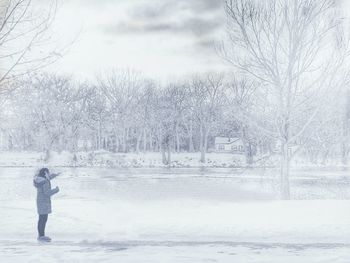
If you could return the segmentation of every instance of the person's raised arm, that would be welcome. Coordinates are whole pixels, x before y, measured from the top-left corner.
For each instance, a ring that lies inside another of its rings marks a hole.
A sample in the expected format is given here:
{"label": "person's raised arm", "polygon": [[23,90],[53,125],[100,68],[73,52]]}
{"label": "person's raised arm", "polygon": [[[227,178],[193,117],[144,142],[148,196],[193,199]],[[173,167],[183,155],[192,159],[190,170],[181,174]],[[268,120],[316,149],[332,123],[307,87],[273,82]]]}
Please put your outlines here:
{"label": "person's raised arm", "polygon": [[50,180],[51,180],[60,175],[62,173],[53,173],[49,175]]}

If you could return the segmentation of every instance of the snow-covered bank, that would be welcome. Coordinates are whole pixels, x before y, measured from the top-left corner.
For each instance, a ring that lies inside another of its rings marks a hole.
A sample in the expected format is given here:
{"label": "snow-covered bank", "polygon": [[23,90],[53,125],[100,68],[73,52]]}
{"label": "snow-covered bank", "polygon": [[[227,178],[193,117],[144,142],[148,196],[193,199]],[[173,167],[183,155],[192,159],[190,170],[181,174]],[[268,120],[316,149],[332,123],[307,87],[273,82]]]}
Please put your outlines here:
{"label": "snow-covered bank", "polygon": [[[223,153],[219,153],[211,152],[206,154],[206,163],[200,163],[200,153],[189,153],[185,152],[177,153],[172,153],[171,162],[168,166],[163,164],[161,154],[156,152],[138,153],[114,153],[106,151],[84,152],[79,152],[73,153],[64,151],[60,153],[51,151],[49,155],[42,152],[14,152],[2,151],[0,154],[0,167],[36,167],[40,166],[73,167],[84,167],[139,168],[172,167],[183,167],[188,168],[192,167],[227,168],[246,167],[245,157],[239,154]],[[301,157],[293,159],[291,165],[295,167],[344,167],[339,160],[330,160],[324,164],[317,164],[311,163]],[[251,167],[277,167],[279,164],[279,155],[265,157],[256,157]]]}
{"label": "snow-covered bank", "polygon": [[[47,165],[48,166],[57,166],[94,167],[167,167],[169,166],[162,163],[162,158],[160,153],[114,153],[106,151],[100,151],[96,152],[76,152],[78,153],[63,152],[59,153],[55,152],[50,152],[49,156],[41,152],[0,152],[0,166],[16,167],[23,166],[31,167]],[[236,167],[245,166],[245,160],[244,156],[236,154],[216,153],[208,153],[206,162],[202,164],[199,160],[199,153],[173,153],[170,167]]]}

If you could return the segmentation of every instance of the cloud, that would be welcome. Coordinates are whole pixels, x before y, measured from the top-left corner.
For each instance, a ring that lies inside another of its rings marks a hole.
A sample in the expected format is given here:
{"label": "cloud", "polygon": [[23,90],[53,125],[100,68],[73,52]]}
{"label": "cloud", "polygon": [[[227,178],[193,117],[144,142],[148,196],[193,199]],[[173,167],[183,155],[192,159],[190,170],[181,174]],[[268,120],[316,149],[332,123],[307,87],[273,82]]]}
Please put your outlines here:
{"label": "cloud", "polygon": [[165,17],[172,13],[173,7],[175,5],[168,2],[163,2],[163,3],[156,5],[147,5],[143,4],[143,5],[139,4],[129,9],[128,12],[131,20],[132,19],[140,19],[145,20],[152,19],[156,19],[160,18]]}
{"label": "cloud", "polygon": [[192,18],[174,22],[170,21],[122,21],[114,25],[106,25],[104,28],[104,32],[108,34],[144,34],[155,33],[182,34],[186,35],[191,34],[195,36],[203,36],[212,34],[213,32],[222,27],[222,23],[214,19]]}
{"label": "cloud", "polygon": [[112,0],[71,0],[69,1],[74,1],[80,4],[85,5],[87,5],[85,4],[91,5],[96,7],[101,6],[108,4],[114,4],[118,1]]}
{"label": "cloud", "polygon": [[186,28],[198,36],[208,35],[212,33],[218,29],[222,27],[222,25],[221,21],[216,18],[214,19],[213,19],[193,18],[188,20],[183,24],[184,29],[185,28]]}
{"label": "cloud", "polygon": [[104,34],[110,37],[117,36],[141,36],[145,38],[150,37],[164,36],[175,37],[178,39],[178,44],[174,43],[170,44],[171,47],[178,46],[174,49],[169,47],[170,52],[180,53],[189,57],[193,56],[197,58],[202,56],[208,58],[217,56],[215,47],[225,26],[225,16],[222,0],[132,0],[128,0],[130,1],[123,18],[111,20],[102,26],[102,30]]}
{"label": "cloud", "polygon": [[194,14],[203,14],[209,12],[214,12],[219,11],[222,7],[222,0],[179,0],[175,1],[171,0],[166,0],[158,1],[152,0],[147,2],[147,4],[138,4],[133,7],[129,11],[130,16],[134,19],[152,19],[161,17],[165,17],[172,14],[178,14],[182,12],[190,11]]}
{"label": "cloud", "polygon": [[197,41],[196,40],[193,46],[197,49],[197,48],[202,50],[207,51],[214,52],[217,45],[218,45],[218,41],[214,39],[201,39]]}
{"label": "cloud", "polygon": [[126,34],[155,33],[186,34],[191,33],[194,35],[200,36],[214,32],[217,29],[222,26],[224,13],[221,0],[162,0],[146,0],[141,1],[129,0],[130,4],[126,14],[128,16],[121,21],[115,21],[105,26],[104,31],[109,34]]}
{"label": "cloud", "polygon": [[210,12],[215,11],[222,8],[223,4],[221,0],[195,0],[193,1],[186,1],[187,3],[191,3],[193,11],[194,10],[195,10],[203,12]]}
{"label": "cloud", "polygon": [[166,45],[163,45],[161,50],[177,57],[181,55],[187,58],[192,58],[199,59],[205,58],[206,60],[217,57],[216,51],[215,47],[225,26],[225,14],[222,0],[129,0],[128,4],[124,6],[123,12],[121,16],[115,16],[104,23],[98,25],[98,30],[102,30],[102,33],[112,39],[115,37],[121,37],[118,39],[127,39],[134,36],[141,36],[146,41],[160,40],[168,37],[174,40]]}

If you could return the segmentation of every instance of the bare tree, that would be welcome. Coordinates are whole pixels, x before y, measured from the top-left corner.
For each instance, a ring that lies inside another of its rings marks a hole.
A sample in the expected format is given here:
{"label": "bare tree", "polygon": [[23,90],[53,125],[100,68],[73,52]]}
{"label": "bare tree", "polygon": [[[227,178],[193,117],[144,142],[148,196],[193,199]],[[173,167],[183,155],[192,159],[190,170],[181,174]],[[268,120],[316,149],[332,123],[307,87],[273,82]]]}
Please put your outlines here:
{"label": "bare tree", "polygon": [[142,87],[138,91],[137,98],[138,104],[134,107],[135,119],[134,125],[136,138],[136,146],[135,148],[136,152],[139,152],[142,145],[143,152],[146,152],[148,148],[150,151],[153,147],[154,131],[156,124],[158,121],[155,116],[155,113],[157,105],[156,101],[158,94],[157,87],[155,82],[151,80],[144,79]]}
{"label": "bare tree", "polygon": [[[281,149],[281,196],[286,199],[290,199],[289,174],[290,161],[292,157],[290,146],[301,136],[312,121],[322,106],[322,98],[328,90],[340,84],[339,80],[344,79],[340,68],[346,57],[347,43],[342,32],[342,20],[336,10],[334,1],[328,0],[268,0],[264,1],[244,0],[226,0],[225,4],[228,21],[227,31],[229,38],[223,49],[223,57],[243,73],[253,77],[261,83],[262,94],[260,98],[261,104],[267,106],[269,114],[263,116],[263,122],[256,121],[255,124],[270,136],[280,141]],[[264,125],[269,122],[268,126]]]}
{"label": "bare tree", "polygon": [[[246,78],[238,79],[234,77],[227,81],[227,85],[226,93],[227,103],[227,112],[225,115],[226,121],[228,126],[232,127],[231,132],[235,131],[235,132],[239,133],[244,145],[244,150],[246,158],[246,164],[253,164],[253,147],[252,132],[254,129],[254,127],[250,127],[248,122],[241,118],[240,111],[237,111],[237,108],[244,109],[245,113],[250,113],[253,109],[254,102],[253,100],[257,86],[253,81],[250,81]],[[256,138],[258,137],[255,133],[254,136]]]}
{"label": "bare tree", "polygon": [[223,106],[225,97],[224,90],[225,89],[224,82],[224,75],[215,73],[209,73],[203,76],[197,76],[193,77],[191,82],[188,86],[189,91],[188,91],[190,102],[190,106],[193,113],[197,120],[199,127],[199,146],[201,154],[200,161],[205,163],[205,156],[208,146],[208,138],[211,131],[215,122],[220,118],[220,114]]}
{"label": "bare tree", "polygon": [[49,27],[54,19],[57,5],[56,0],[52,0],[42,3],[41,11],[35,6],[32,0],[1,0],[0,3],[0,89],[0,95],[3,95],[14,87],[12,83],[14,79],[44,67],[61,57],[60,51],[53,47],[48,49],[47,46],[53,43],[49,40],[52,36],[49,32]]}
{"label": "bare tree", "polygon": [[107,123],[109,119],[109,115],[108,113],[106,96],[103,93],[99,88],[93,85],[86,84],[84,91],[86,99],[86,111],[84,117],[84,122],[87,127],[94,132],[95,149],[100,150],[104,148],[104,142],[106,137]]}
{"label": "bare tree", "polygon": [[144,78],[143,80],[140,73],[130,70],[114,70],[108,73],[104,76],[100,76],[98,79],[98,85],[104,93],[108,101],[113,124],[113,131],[116,141],[115,150],[118,151],[121,144],[121,151],[126,152],[128,151],[128,143],[132,129],[137,117],[137,109],[140,105],[139,104],[141,92],[140,91],[142,87]]}
{"label": "bare tree", "polygon": [[75,151],[77,148],[77,141],[79,138],[80,132],[83,126],[83,120],[82,115],[85,111],[86,103],[86,97],[79,86],[75,86],[71,79],[67,77],[58,76],[53,74],[37,74],[33,77],[24,79],[20,84],[25,87],[13,92],[12,101],[13,101],[12,108],[13,113],[16,118],[12,118],[12,123],[14,132],[12,138],[18,140],[16,144],[21,146],[21,150],[30,147],[42,151],[47,151],[56,150],[60,151],[65,150]]}
{"label": "bare tree", "polygon": [[182,117],[185,109],[187,107],[186,100],[186,91],[181,85],[175,84],[171,84],[159,90],[157,103],[157,107],[156,114],[158,121],[158,142],[159,146],[162,156],[162,160],[164,164],[171,164],[171,152],[175,150],[177,153],[180,149],[181,140],[180,135],[181,124],[183,119]]}

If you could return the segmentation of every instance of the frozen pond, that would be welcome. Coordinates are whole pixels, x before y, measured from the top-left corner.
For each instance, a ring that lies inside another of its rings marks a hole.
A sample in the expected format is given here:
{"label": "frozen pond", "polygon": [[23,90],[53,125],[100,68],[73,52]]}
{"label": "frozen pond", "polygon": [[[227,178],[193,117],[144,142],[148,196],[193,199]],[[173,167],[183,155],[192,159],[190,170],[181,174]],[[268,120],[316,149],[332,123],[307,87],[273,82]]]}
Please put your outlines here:
{"label": "frozen pond", "polygon": [[[0,209],[1,213],[0,236],[0,257],[8,262],[86,262],[113,262],[118,259],[124,262],[216,262],[230,262],[234,260],[242,262],[344,262],[350,257],[350,203],[348,171],[340,169],[301,169],[292,171],[291,188],[294,201],[278,201],[278,170],[223,169],[111,169],[87,168],[55,168],[52,172],[62,172],[61,176],[52,181],[52,187],[59,185],[61,192],[53,197],[53,214],[49,216],[47,232],[55,241],[45,247],[45,254],[50,260],[41,259],[42,247],[36,243],[36,228],[35,189],[32,184],[34,168],[0,168]],[[54,251],[62,251],[66,256]]]}
{"label": "frozen pond", "polygon": [[[270,191],[272,188],[271,179],[262,180],[249,175],[245,178],[239,170],[235,175],[231,170],[220,169],[214,172],[208,171],[201,171],[197,169],[178,169],[174,170],[162,169],[109,169],[87,168],[60,168],[52,171],[62,172],[61,176],[53,182],[53,186],[56,182],[61,188],[61,198],[72,198],[122,200],[138,200],[142,201],[151,200],[178,199],[178,198],[224,200],[228,201],[241,200],[274,199],[274,197]],[[35,170],[30,168],[0,168],[0,176],[2,184],[7,186],[4,190],[0,192],[0,200],[12,199],[24,199],[31,198],[34,200],[36,192],[32,185],[32,178]],[[253,189],[256,184],[267,186],[260,193]]]}
{"label": "frozen pond", "polygon": [[[228,169],[224,168],[212,169],[193,169],[187,168],[165,169],[114,169],[92,168],[57,168],[52,171],[64,173],[53,184],[57,183],[61,189],[60,197],[97,199],[140,200],[152,200],[185,198],[230,201],[265,200],[273,200],[278,198],[279,180],[277,169]],[[291,191],[293,199],[350,199],[350,171],[342,169],[308,169],[291,170]],[[32,186],[32,177],[36,170],[32,168],[0,168],[0,177],[3,188],[0,192],[0,200],[35,198],[35,190]]]}

